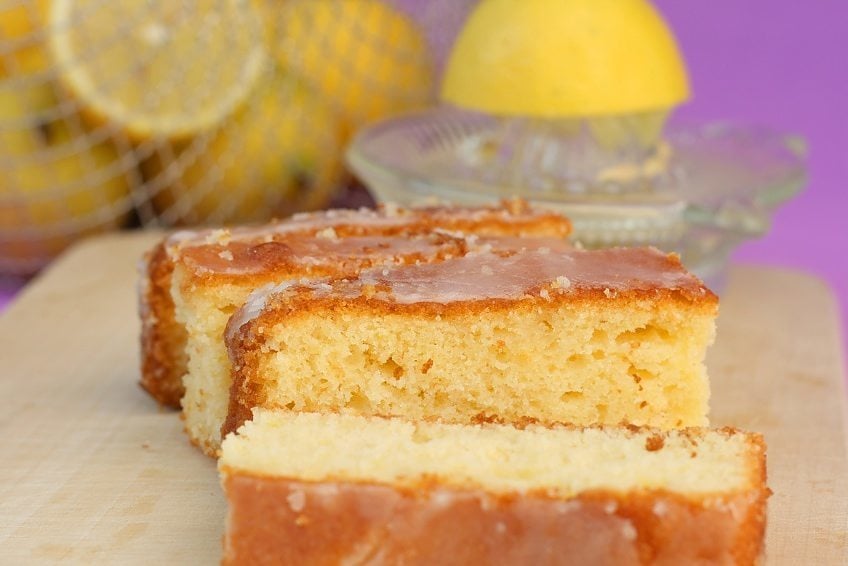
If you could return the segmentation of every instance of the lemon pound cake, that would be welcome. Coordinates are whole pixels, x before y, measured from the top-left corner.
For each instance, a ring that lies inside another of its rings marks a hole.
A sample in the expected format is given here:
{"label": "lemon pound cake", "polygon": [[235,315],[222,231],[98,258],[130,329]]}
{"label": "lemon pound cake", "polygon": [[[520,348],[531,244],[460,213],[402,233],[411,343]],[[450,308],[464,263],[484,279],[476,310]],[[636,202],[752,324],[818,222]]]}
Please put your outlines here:
{"label": "lemon pound cake", "polygon": [[[202,289],[217,286],[251,290],[264,283],[307,272],[328,272],[332,259],[345,259],[344,250],[337,250],[335,255],[325,261],[323,269],[308,265],[315,256],[306,255],[299,261],[289,244],[292,239],[322,235],[330,238],[367,237],[402,237],[442,230],[472,234],[497,236],[566,238],[571,228],[569,221],[556,213],[533,210],[523,200],[508,200],[498,206],[474,208],[444,207],[402,208],[385,204],[377,209],[339,210],[297,214],[288,219],[264,226],[234,228],[230,230],[181,231],[169,236],[149,253],[140,270],[141,358],[141,384],[160,404],[179,408],[184,391],[182,379],[188,370],[186,343],[189,338],[184,323],[177,320],[171,289],[174,269],[178,267],[184,271],[183,280],[186,287]],[[359,245],[359,257],[367,259],[369,248]],[[371,240],[374,249],[379,250],[385,243]],[[229,302],[220,308],[233,308]]]}
{"label": "lemon pound cake", "polygon": [[530,249],[510,254],[474,253],[437,264],[382,267],[365,271],[355,280],[290,282],[255,293],[231,319],[226,336],[235,375],[225,433],[236,430],[256,406],[307,411],[337,411],[461,422],[494,420],[646,425],[664,428],[707,425],[709,387],[703,359],[714,334],[717,298],[673,256],[648,248],[618,248],[598,251]]}
{"label": "lemon pound cake", "polygon": [[[181,244],[168,253],[172,264],[169,295],[172,302],[174,325],[184,333],[182,348],[186,361],[184,374],[180,376],[184,392],[181,400],[186,429],[191,439],[211,455],[219,448],[221,426],[227,414],[230,385],[230,365],[223,339],[224,330],[229,317],[256,288],[290,278],[325,276],[338,277],[354,275],[363,268],[388,264],[423,263],[439,261],[492,245],[511,249],[529,245],[539,247],[566,248],[565,236],[569,229],[568,221],[559,215],[533,212],[520,203],[510,203],[500,208],[480,209],[437,208],[408,210],[383,208],[378,211],[337,211],[295,217],[286,224],[276,225],[271,232],[244,228],[236,232],[222,231],[207,233],[202,243]],[[185,241],[185,236],[174,236],[171,241]]]}
{"label": "lemon pound cake", "polygon": [[732,430],[687,429],[664,432],[633,427],[581,428],[529,426],[519,429],[494,423],[470,425],[419,422],[348,415],[257,410],[254,420],[224,441],[219,469],[229,505],[223,564],[438,564],[442,565],[613,564],[619,565],[756,564],[762,555],[767,496],[764,444],[760,436]]}

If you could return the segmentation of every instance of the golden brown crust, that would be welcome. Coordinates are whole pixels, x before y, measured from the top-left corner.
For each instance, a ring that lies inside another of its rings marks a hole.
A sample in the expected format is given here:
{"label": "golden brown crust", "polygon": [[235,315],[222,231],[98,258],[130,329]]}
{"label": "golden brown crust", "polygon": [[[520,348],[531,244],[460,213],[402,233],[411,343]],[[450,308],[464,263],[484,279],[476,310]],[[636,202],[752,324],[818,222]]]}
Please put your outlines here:
{"label": "golden brown crust", "polygon": [[257,363],[257,350],[252,347],[231,349],[230,354],[232,367],[228,411],[225,419],[221,427],[221,438],[236,430],[252,418],[252,408],[261,407],[265,405],[266,398],[264,381],[257,376],[253,370]]}
{"label": "golden brown crust", "polygon": [[[763,482],[744,492],[695,497],[664,491],[621,493],[598,491],[584,493],[567,500],[553,498],[542,493],[495,495],[476,490],[444,488],[435,481],[423,483],[414,489],[398,489],[390,486],[348,482],[309,482],[257,476],[223,469],[223,485],[230,505],[225,539],[224,564],[338,564],[342,563],[431,564],[756,564],[762,554],[768,491]],[[755,477],[765,473],[764,452],[754,452]]]}
{"label": "golden brown crust", "polygon": [[[242,334],[247,334],[252,327],[275,325],[285,320],[321,312],[371,312],[376,317],[391,314],[400,314],[435,318],[486,312],[508,311],[520,308],[533,308],[540,305],[550,308],[560,304],[589,304],[610,299],[603,288],[584,288],[570,294],[550,294],[549,298],[539,297],[540,288],[528,289],[527,296],[519,298],[484,298],[443,303],[433,302],[402,303],[388,300],[378,295],[362,295],[354,297],[316,296],[309,292],[299,292],[303,288],[294,288],[294,295],[274,297],[257,317],[229,329],[231,334],[240,329]],[[718,302],[711,293],[700,296],[688,295],[672,289],[634,290],[616,293],[617,304],[623,305],[629,302],[650,301],[657,304],[674,303],[685,305],[708,312],[716,312]],[[375,291],[380,292],[380,288],[376,286]],[[233,322],[238,323],[239,319],[234,318]]]}
{"label": "golden brown crust", "polygon": [[[170,241],[175,260],[187,266],[187,275],[192,284],[208,285],[230,282],[259,285],[289,276],[293,265],[299,268],[298,253],[303,253],[303,239],[313,239],[331,228],[332,238],[407,237],[442,231],[483,236],[544,237],[563,241],[571,231],[571,223],[560,214],[533,210],[523,200],[502,201],[500,206],[479,208],[439,207],[404,209],[382,207],[376,211],[330,211],[302,216],[303,222],[292,219],[261,228],[225,230],[199,232],[186,242],[183,235]],[[340,261],[350,260],[343,250],[322,250]],[[366,258],[361,252],[355,252],[355,259]]]}
{"label": "golden brown crust", "polygon": [[[326,311],[368,311],[378,315],[399,313],[425,317],[439,317],[460,314],[474,314],[534,303],[549,307],[564,303],[648,301],[658,304],[673,302],[689,305],[716,314],[719,299],[702,281],[687,271],[676,254],[665,254],[653,248],[616,248],[588,251],[568,247],[548,248],[546,239],[526,239],[522,240],[491,238],[483,251],[468,248],[449,261],[422,263],[403,262],[374,269],[362,269],[352,280],[341,274],[333,280],[291,281],[261,289],[251,295],[245,305],[229,321],[226,336],[229,341],[243,328],[247,337],[252,326],[270,326],[306,313]],[[524,246],[514,246],[515,242],[524,242]]]}
{"label": "golden brown crust", "polygon": [[[443,316],[458,313],[476,313],[526,303],[528,299],[551,306],[559,303],[640,300],[681,302],[716,311],[718,297],[696,277],[688,272],[675,254],[664,254],[653,248],[614,248],[590,251],[573,249],[550,250],[537,240],[521,249],[501,244],[495,239],[491,253],[460,254],[451,261],[430,263],[425,265],[399,265],[377,270],[364,269],[355,280],[332,281],[329,289],[324,282],[313,284],[309,282],[285,287],[281,293],[272,289],[252,299],[265,305],[254,319],[264,327],[305,311],[368,309],[376,314],[399,313],[421,316]],[[234,317],[232,324],[239,327],[250,321],[249,317]]]}
{"label": "golden brown crust", "polygon": [[184,251],[179,260],[184,270],[183,285],[187,287],[199,286],[203,287],[224,284],[235,284],[248,288],[257,288],[265,284],[292,277],[333,275],[339,277],[354,275],[360,271],[391,260],[398,263],[430,262],[465,253],[466,245],[464,240],[445,234],[412,234],[402,239],[396,239],[381,234],[360,236],[340,236],[330,239],[307,233],[289,234],[286,239],[268,242],[231,242],[227,244],[212,244]]}
{"label": "golden brown crust", "polygon": [[161,405],[179,409],[181,398],[184,392],[181,379],[186,365],[184,345],[186,339],[184,327],[174,319],[174,305],[170,292],[171,281],[174,265],[168,256],[163,240],[145,257],[139,292],[140,312],[142,325],[141,338],[141,374],[140,385]]}

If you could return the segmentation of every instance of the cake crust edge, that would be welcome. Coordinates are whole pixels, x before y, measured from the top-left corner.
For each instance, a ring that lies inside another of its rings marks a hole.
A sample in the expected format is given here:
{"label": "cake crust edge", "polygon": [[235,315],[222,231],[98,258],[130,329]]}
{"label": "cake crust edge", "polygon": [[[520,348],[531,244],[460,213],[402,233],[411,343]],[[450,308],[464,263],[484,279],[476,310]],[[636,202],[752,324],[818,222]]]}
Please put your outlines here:
{"label": "cake crust edge", "polygon": [[[744,491],[693,496],[660,490],[621,493],[599,490],[581,493],[570,499],[554,498],[542,492],[515,494],[491,494],[479,489],[445,487],[435,478],[423,478],[417,485],[401,487],[345,481],[307,482],[294,479],[257,475],[221,466],[221,480],[230,505],[224,545],[224,564],[304,563],[333,565],[346,558],[380,558],[391,563],[436,563],[449,564],[490,563],[494,557],[502,563],[528,564],[527,560],[605,558],[616,563],[647,564],[677,564],[712,557],[716,563],[757,564],[762,559],[767,500],[771,493],[766,486],[765,443],[760,435],[746,433],[749,439],[750,488]],[[551,554],[533,554],[543,547]],[[604,552],[599,556],[581,553]]]}
{"label": "cake crust edge", "polygon": [[183,395],[182,375],[185,368],[185,328],[175,321],[175,308],[170,291],[174,263],[167,253],[166,238],[152,249],[142,261],[142,269],[139,292],[141,328],[140,386],[146,391],[162,406],[178,409]]}

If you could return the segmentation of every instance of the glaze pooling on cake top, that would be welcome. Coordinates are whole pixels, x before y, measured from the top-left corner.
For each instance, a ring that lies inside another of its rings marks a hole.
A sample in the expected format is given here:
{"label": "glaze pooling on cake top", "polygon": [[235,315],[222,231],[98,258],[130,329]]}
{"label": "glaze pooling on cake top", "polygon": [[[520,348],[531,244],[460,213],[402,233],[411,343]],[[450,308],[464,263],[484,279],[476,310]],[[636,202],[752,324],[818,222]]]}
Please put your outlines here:
{"label": "glaze pooling on cake top", "polygon": [[278,266],[289,265],[301,267],[337,265],[346,261],[382,263],[458,255],[463,252],[463,240],[438,234],[427,234],[402,238],[388,238],[376,235],[362,236],[338,237],[331,227],[327,236],[296,233],[292,234],[283,241],[253,242],[232,242],[225,246],[211,245],[184,251],[183,260],[186,267],[197,272],[209,272],[230,275],[245,275],[258,274]]}
{"label": "glaze pooling on cake top", "polygon": [[503,201],[498,207],[470,208],[436,207],[409,209],[386,205],[377,209],[339,210],[300,214],[283,221],[262,226],[176,232],[164,244],[170,262],[178,263],[200,277],[220,276],[227,279],[260,275],[307,265],[310,260],[323,265],[374,259],[373,263],[387,263],[380,258],[413,254],[413,259],[443,259],[440,254],[461,255],[466,232],[518,239],[525,237],[548,237],[554,246],[561,245],[571,229],[570,221],[555,213],[531,209],[523,200]]}
{"label": "glaze pooling on cake top", "polygon": [[[209,245],[186,250],[182,257],[183,266],[198,274],[205,273],[235,277],[257,275],[276,269],[288,267],[301,269],[312,267],[341,267],[347,261],[365,267],[369,264],[430,262],[463,255],[491,240],[486,238],[467,237],[461,233],[441,231],[399,238],[376,235],[339,237],[334,229],[328,228],[315,235],[298,233],[292,234],[284,240],[274,240],[267,242],[231,242],[226,245]],[[532,238],[534,246],[544,246],[554,249],[565,249],[570,247],[565,240],[554,238]],[[498,237],[494,244],[504,248],[517,249],[527,245],[526,238]]]}
{"label": "glaze pooling on cake top", "polygon": [[165,244],[173,258],[185,249],[212,244],[228,245],[232,242],[268,242],[295,233],[314,234],[331,227],[344,236],[369,233],[387,233],[395,229],[401,230],[417,222],[430,229],[454,226],[460,230],[471,225],[489,224],[510,226],[525,225],[532,233],[545,225],[559,237],[567,237],[571,230],[571,223],[558,213],[534,209],[521,199],[502,200],[499,205],[488,207],[464,207],[440,206],[405,208],[392,204],[382,204],[376,209],[362,208],[355,210],[340,209],[296,214],[285,220],[259,226],[245,226],[226,229],[183,230],[170,235]]}
{"label": "glaze pooling on cake top", "polygon": [[[378,266],[363,270],[361,275],[367,279],[339,279],[331,286],[327,277],[294,279],[276,284],[265,284],[250,294],[243,309],[236,311],[228,328],[236,329],[259,315],[269,297],[297,286],[323,297],[335,292],[349,299],[360,295],[363,289],[355,286],[360,283],[366,287],[376,284],[375,276],[387,277],[396,272],[396,267],[403,265],[418,270],[424,266],[433,263],[432,259],[437,256],[436,252],[441,252],[440,263],[447,261],[452,263],[465,256],[482,257],[492,256],[498,260],[511,254],[535,249],[541,254],[565,252],[574,248],[566,241],[558,238],[544,237],[483,237],[436,229],[434,233],[405,239],[353,238],[338,239],[325,241],[322,255],[315,254],[307,259],[320,263],[338,263],[338,256],[329,251],[335,245],[341,246],[352,254],[357,242],[368,242],[359,248],[364,257],[371,259]],[[395,255],[395,266],[384,258]],[[414,248],[422,254],[409,253]]]}
{"label": "glaze pooling on cake top", "polygon": [[687,297],[701,299],[708,291],[699,280],[684,270],[676,256],[668,256],[654,249],[566,250],[526,249],[505,256],[495,251],[471,253],[461,258],[436,264],[394,267],[381,270],[365,270],[357,280],[339,284],[339,294],[361,296],[370,285],[386,292],[386,299],[400,304],[465,302],[481,299],[520,299],[526,296],[539,296],[543,291],[556,294],[577,294],[582,291],[602,289],[608,298],[620,292],[651,291],[659,289],[675,291]]}
{"label": "glaze pooling on cake top", "polygon": [[614,248],[603,250],[582,250],[548,246],[549,242],[524,240],[524,247],[512,251],[496,238],[474,239],[474,248],[464,256],[437,263],[385,266],[366,269],[355,279],[304,279],[265,286],[251,294],[244,307],[234,314],[227,328],[226,337],[231,340],[240,328],[261,314],[266,306],[298,296],[308,296],[315,299],[353,300],[363,298],[397,305],[432,304],[442,305],[480,301],[538,299],[546,300],[591,297],[614,299],[620,295],[666,293],[690,302],[717,303],[717,298],[698,278],[686,271],[676,255],[663,253],[653,248]]}

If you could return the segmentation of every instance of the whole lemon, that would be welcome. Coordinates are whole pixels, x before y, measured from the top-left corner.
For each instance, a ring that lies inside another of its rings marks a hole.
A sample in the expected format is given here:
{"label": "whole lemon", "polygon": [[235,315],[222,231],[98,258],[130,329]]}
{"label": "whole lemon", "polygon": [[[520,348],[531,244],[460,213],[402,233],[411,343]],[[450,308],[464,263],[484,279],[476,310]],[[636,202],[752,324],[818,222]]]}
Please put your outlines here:
{"label": "whole lemon", "polygon": [[272,50],[283,67],[304,78],[342,117],[347,135],[364,125],[400,112],[425,106],[433,96],[433,65],[425,37],[413,21],[390,5],[378,0],[287,0],[274,9],[275,14]]}
{"label": "whole lemon", "polygon": [[0,47],[5,53],[0,59],[0,77],[44,72],[48,70],[50,63],[44,45],[44,29],[46,25],[47,0],[0,0]]}
{"label": "whole lemon", "polygon": [[208,136],[197,137],[189,143],[175,146],[171,156],[158,152],[144,164],[145,175],[154,194],[153,199],[158,212],[167,223],[223,223],[256,221],[283,216],[297,210],[310,209],[326,205],[339,183],[341,168],[339,159],[340,129],[337,118],[324,102],[299,80],[276,73],[269,73],[249,103]]}
{"label": "whole lemon", "polygon": [[0,85],[0,207],[0,271],[26,274],[34,272],[76,239],[84,235],[120,226],[126,219],[131,208],[129,177],[112,142],[78,129],[78,116],[61,117],[52,87],[48,84],[24,87],[3,81]]}

